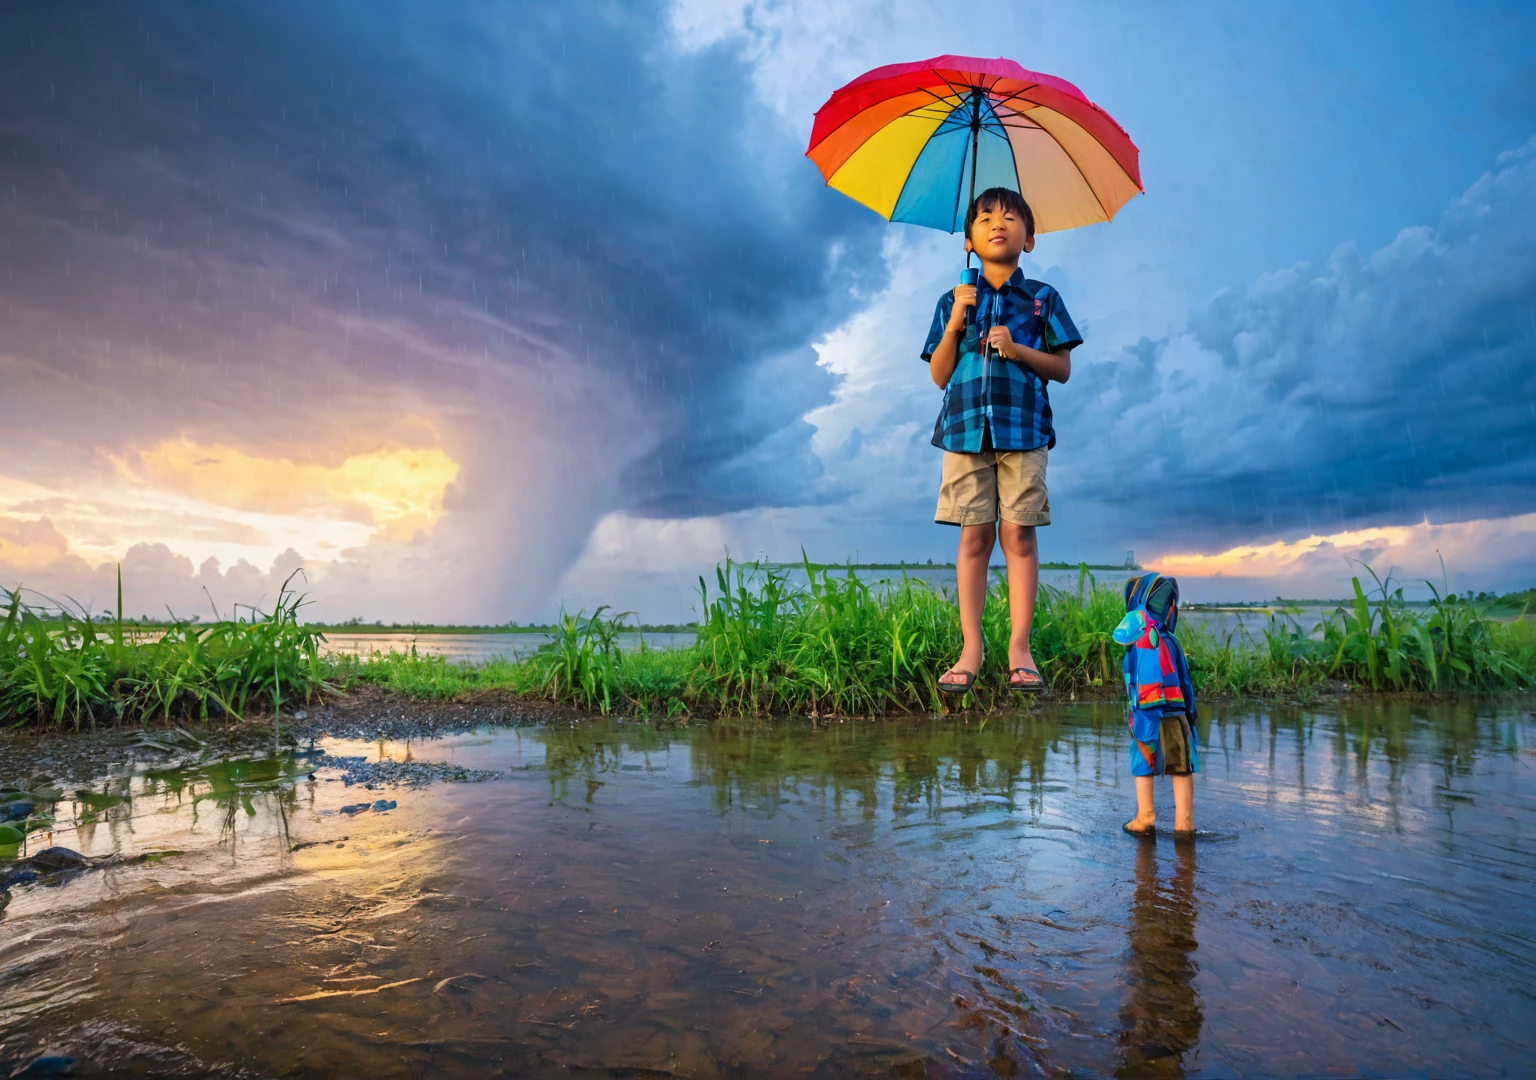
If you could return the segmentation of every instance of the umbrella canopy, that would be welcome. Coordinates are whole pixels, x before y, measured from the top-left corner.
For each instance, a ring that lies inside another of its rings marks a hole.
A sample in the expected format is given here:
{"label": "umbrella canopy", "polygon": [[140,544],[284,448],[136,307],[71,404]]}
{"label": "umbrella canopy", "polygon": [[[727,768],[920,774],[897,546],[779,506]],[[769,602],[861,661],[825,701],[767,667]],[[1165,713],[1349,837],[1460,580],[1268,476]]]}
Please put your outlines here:
{"label": "umbrella canopy", "polygon": [[918,62],[879,67],[837,90],[817,113],[808,152],[830,186],[891,220],[954,232],[962,230],[966,211],[976,192],[996,186],[1018,189],[1033,209],[1038,233],[1107,221],[1141,188],[1138,150],[1124,130],[1070,82],[1026,69],[1007,59],[980,59],[947,55]]}

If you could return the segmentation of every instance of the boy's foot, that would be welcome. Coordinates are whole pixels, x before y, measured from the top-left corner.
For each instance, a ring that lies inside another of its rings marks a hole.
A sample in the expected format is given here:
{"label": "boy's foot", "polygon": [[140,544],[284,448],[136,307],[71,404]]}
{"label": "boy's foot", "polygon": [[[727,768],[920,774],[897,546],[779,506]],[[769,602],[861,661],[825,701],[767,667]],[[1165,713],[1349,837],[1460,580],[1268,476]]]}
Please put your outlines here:
{"label": "boy's foot", "polygon": [[953,667],[940,676],[938,681],[941,692],[949,693],[963,693],[973,688],[985,658],[980,650],[973,656],[968,650],[963,653]]}
{"label": "boy's foot", "polygon": [[1010,663],[1009,686],[1012,691],[1037,692],[1045,688],[1044,680],[1037,668],[1026,638],[1023,642],[1010,641]]}
{"label": "boy's foot", "polygon": [[941,676],[938,684],[941,692],[952,694],[963,694],[972,689],[977,679],[977,673],[953,668]]}
{"label": "boy's foot", "polygon": [[1124,832],[1136,836],[1148,836],[1156,833],[1155,816],[1144,816],[1139,813],[1136,817],[1122,826]]}
{"label": "boy's foot", "polygon": [[1035,669],[1027,667],[1016,667],[1011,670],[1009,684],[1011,690],[1026,693],[1035,693],[1042,692],[1045,688],[1043,677]]}

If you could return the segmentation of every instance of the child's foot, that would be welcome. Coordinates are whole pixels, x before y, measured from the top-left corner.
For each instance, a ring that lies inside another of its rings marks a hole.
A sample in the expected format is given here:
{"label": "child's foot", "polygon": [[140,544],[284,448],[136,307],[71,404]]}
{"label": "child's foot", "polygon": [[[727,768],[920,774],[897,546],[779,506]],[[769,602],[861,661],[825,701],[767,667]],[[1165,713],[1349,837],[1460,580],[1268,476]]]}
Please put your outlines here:
{"label": "child's foot", "polygon": [[953,667],[940,676],[939,681],[941,688],[950,687],[956,690],[962,688],[969,689],[980,673],[983,661],[982,649],[965,649]]}
{"label": "child's foot", "polygon": [[1196,832],[1192,818],[1192,814],[1186,815],[1175,815],[1174,838],[1193,838]]}
{"label": "child's foot", "polygon": [[1154,833],[1156,820],[1155,814],[1145,815],[1138,813],[1138,815],[1123,825],[1122,830],[1132,835],[1150,835]]}
{"label": "child's foot", "polygon": [[1010,642],[1010,667],[1009,684],[1011,689],[1018,690],[1036,691],[1044,689],[1044,681],[1037,668],[1026,639],[1022,644]]}

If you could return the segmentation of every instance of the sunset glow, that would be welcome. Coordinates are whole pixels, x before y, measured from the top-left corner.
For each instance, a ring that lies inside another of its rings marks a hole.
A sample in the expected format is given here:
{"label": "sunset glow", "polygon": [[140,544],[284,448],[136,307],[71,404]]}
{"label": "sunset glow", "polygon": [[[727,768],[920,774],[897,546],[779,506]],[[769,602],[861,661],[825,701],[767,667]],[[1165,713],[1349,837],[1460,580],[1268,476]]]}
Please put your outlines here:
{"label": "sunset glow", "polygon": [[1500,519],[1487,519],[1438,525],[1425,521],[1417,525],[1370,527],[1288,541],[1240,545],[1215,553],[1170,553],[1153,558],[1147,565],[1165,574],[1190,576],[1281,577],[1298,575],[1337,565],[1346,558],[1362,561],[1383,572],[1393,567],[1417,573],[1436,573],[1441,557],[1450,568],[1465,569],[1506,549],[1529,548],[1536,540],[1536,513]]}

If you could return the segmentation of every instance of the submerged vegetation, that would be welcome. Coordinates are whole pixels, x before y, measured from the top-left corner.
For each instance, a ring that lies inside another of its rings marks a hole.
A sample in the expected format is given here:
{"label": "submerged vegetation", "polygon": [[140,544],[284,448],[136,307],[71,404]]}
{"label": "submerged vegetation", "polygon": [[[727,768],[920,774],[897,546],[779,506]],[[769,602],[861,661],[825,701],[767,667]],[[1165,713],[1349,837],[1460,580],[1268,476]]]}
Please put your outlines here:
{"label": "submerged vegetation", "polygon": [[[683,649],[620,650],[628,614],[566,614],[549,631],[554,640],[527,658],[466,665],[410,652],[359,658],[323,653],[324,633],[298,620],[302,600],[285,586],[273,613],[207,624],[173,623],[157,637],[135,636],[118,620],[96,623],[83,611],[34,611],[13,594],[0,625],[0,722],[60,724],[242,717],[363,681],[411,696],[442,699],[489,691],[536,697],[593,710],[670,717],[797,713],[827,717],[945,709],[956,704],[938,692],[937,679],[960,650],[958,618],[952,600],[915,577],[871,584],[852,573],[804,565],[804,586],[773,565],[728,563],[717,569],[713,588],[701,578],[696,642]],[[1353,597],[1315,627],[1302,627],[1292,616],[1272,616],[1257,640],[1188,622],[1180,628],[1197,690],[1206,695],[1303,694],[1333,689],[1414,692],[1488,692],[1536,687],[1536,626],[1526,619],[1500,623],[1471,602],[1435,591],[1427,606],[1407,603],[1399,589],[1373,575],[1369,591],[1356,578]],[[1033,636],[1034,656],[1054,691],[1093,697],[1119,695],[1121,650],[1110,637],[1124,610],[1119,588],[1100,584],[1084,566],[1073,589],[1041,586]],[[988,708],[1007,701],[1008,585],[999,579],[989,593],[984,615],[988,660],[983,677],[963,704]]]}

